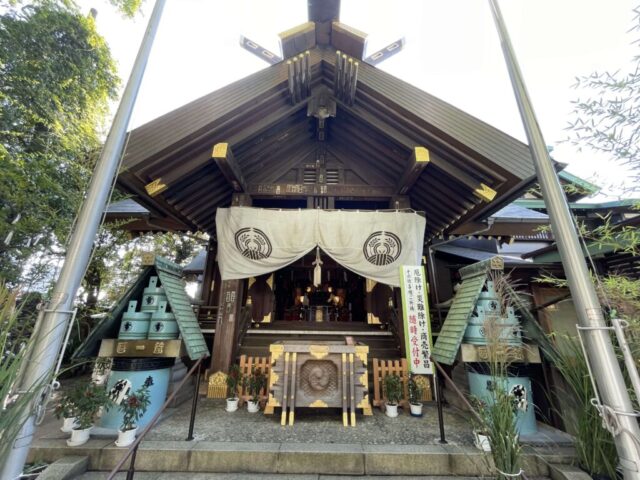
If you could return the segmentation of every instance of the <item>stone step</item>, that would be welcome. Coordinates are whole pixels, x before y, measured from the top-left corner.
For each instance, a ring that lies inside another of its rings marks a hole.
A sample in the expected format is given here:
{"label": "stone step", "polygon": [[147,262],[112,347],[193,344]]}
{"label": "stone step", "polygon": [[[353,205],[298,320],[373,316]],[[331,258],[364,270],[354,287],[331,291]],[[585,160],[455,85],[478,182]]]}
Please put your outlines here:
{"label": "stone step", "polygon": [[[183,441],[143,441],[137,454],[136,471],[147,472],[235,473],[245,474],[245,478],[265,478],[260,474],[335,475],[351,475],[357,478],[365,475],[486,476],[492,475],[490,456],[472,447],[451,444],[401,445],[270,443],[266,438],[264,443],[239,442]],[[67,455],[88,456],[88,471],[106,472],[113,468],[126,450],[115,446],[112,439],[92,439],[84,446],[69,448],[63,439],[40,439],[35,442],[30,450],[29,461],[53,462]],[[548,450],[526,448],[523,458],[523,467],[528,477],[549,476],[549,463],[570,463],[573,459],[573,451],[567,452],[560,448]]]}
{"label": "stone step", "polygon": [[[377,480],[448,480],[452,477],[440,476],[356,476],[328,475],[308,474],[304,475],[292,474],[263,474],[258,477],[262,480]],[[193,473],[185,473],[173,472],[169,473],[147,472],[136,472],[135,477],[136,480],[247,480],[247,475],[243,473],[220,473],[216,474],[208,473],[203,474]],[[75,478],[77,480],[102,480],[107,478],[108,474],[105,472],[97,472],[87,472]],[[473,477],[469,476],[465,477],[457,476],[456,480],[474,480],[483,477]],[[126,473],[119,473],[114,480],[126,480]]]}

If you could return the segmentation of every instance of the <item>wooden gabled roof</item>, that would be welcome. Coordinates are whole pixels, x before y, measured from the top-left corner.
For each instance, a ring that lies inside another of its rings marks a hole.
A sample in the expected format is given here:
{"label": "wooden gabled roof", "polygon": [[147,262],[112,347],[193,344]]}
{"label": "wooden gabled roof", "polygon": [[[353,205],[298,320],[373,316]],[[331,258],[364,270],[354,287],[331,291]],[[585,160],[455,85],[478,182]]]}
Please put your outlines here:
{"label": "wooden gabled roof", "polygon": [[[317,119],[307,116],[307,98],[292,105],[289,93],[287,67],[284,62],[267,68],[194,101],[132,131],[118,181],[119,187],[152,212],[155,218],[164,217],[183,225],[184,229],[214,232],[216,207],[229,206],[234,189],[211,158],[212,147],[219,142],[228,143],[245,181],[247,192],[255,196],[273,194],[277,189],[265,189],[264,184],[281,185],[278,195],[305,198],[309,195],[387,199],[397,193],[397,183],[409,165],[415,146],[429,149],[429,164],[412,184],[408,193],[413,208],[426,211],[428,238],[438,235],[468,221],[483,218],[520,193],[533,181],[534,173],[528,146],[454,107],[364,62],[360,62],[355,103],[349,106],[338,99],[335,118],[328,118],[324,142],[317,139]],[[336,51],[328,46],[317,46],[309,54],[312,96],[322,88],[333,88]],[[300,171],[317,160],[320,151],[328,169],[335,169],[337,184],[326,189],[304,183]],[[144,188],[150,184],[158,193],[151,197]]]}

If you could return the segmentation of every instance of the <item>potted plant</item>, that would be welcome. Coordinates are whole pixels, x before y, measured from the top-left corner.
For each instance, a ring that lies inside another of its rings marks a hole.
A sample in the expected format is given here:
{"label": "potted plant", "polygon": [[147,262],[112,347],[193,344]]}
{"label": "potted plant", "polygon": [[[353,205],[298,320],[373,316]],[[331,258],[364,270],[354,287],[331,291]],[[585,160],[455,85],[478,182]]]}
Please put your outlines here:
{"label": "potted plant", "polygon": [[423,392],[423,388],[417,381],[417,376],[411,373],[408,384],[408,388],[410,408],[410,412],[412,416],[417,417],[422,417],[422,411],[423,405],[421,401],[420,402]]}
{"label": "potted plant", "polygon": [[76,425],[76,407],[73,401],[71,394],[66,393],[61,395],[54,409],[54,414],[57,419],[63,419],[63,425],[60,430],[65,433],[70,433]]}
{"label": "potted plant", "polygon": [[117,447],[126,447],[132,444],[135,440],[137,429],[137,423],[146,412],[150,402],[150,396],[149,387],[153,384],[153,380],[150,375],[145,381],[143,385],[133,393],[126,396],[120,404],[119,409],[123,415],[123,421],[121,427],[118,432],[118,438],[115,443]]}
{"label": "potted plant", "polygon": [[259,404],[261,392],[267,383],[267,379],[260,369],[252,368],[251,374],[246,379],[245,385],[251,398],[247,403],[247,410],[251,413],[255,413],[259,411]]}
{"label": "potted plant", "polygon": [[229,373],[227,376],[226,381],[228,389],[228,397],[226,400],[226,412],[235,412],[238,408],[238,404],[239,400],[238,395],[238,388],[242,383],[242,374],[239,368],[239,366],[234,364],[231,368]]}
{"label": "potted plant", "polygon": [[112,359],[108,357],[97,357],[95,361],[92,376],[92,381],[97,385],[104,385],[111,368],[112,363]]}
{"label": "potted plant", "polygon": [[81,386],[76,389],[71,397],[76,408],[77,424],[72,430],[71,439],[67,440],[68,446],[80,446],[88,441],[93,424],[101,407],[108,409],[108,405],[109,399],[104,387],[92,383],[83,387]]}
{"label": "potted plant", "polygon": [[385,403],[385,412],[387,416],[394,418],[398,416],[398,405],[402,397],[402,383],[400,377],[394,374],[385,376],[384,381],[384,390],[386,402]]}

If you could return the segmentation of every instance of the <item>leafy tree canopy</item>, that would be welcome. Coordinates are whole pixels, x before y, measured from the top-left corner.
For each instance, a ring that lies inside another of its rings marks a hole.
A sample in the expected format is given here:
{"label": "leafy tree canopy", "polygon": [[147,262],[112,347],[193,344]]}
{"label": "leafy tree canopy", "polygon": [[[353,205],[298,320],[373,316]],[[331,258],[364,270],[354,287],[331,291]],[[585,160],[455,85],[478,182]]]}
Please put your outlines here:
{"label": "leafy tree canopy", "polygon": [[11,283],[18,281],[25,262],[33,253],[46,251],[55,243],[64,241],[80,202],[100,145],[99,132],[107,111],[108,100],[114,98],[118,84],[115,66],[106,43],[97,32],[93,18],[81,15],[73,3],[48,1],[28,2],[13,2],[6,4],[0,19],[0,169],[3,173],[0,177],[0,272]]}

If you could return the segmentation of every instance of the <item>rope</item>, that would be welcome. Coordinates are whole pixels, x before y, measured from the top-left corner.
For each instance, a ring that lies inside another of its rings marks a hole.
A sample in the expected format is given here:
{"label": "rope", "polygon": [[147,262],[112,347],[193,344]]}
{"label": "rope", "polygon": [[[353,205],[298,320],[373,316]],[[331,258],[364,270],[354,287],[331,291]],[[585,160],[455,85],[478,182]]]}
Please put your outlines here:
{"label": "rope", "polygon": [[522,476],[524,474],[524,470],[520,468],[518,473],[506,473],[496,468],[496,470],[499,474],[504,476],[513,478]]}

